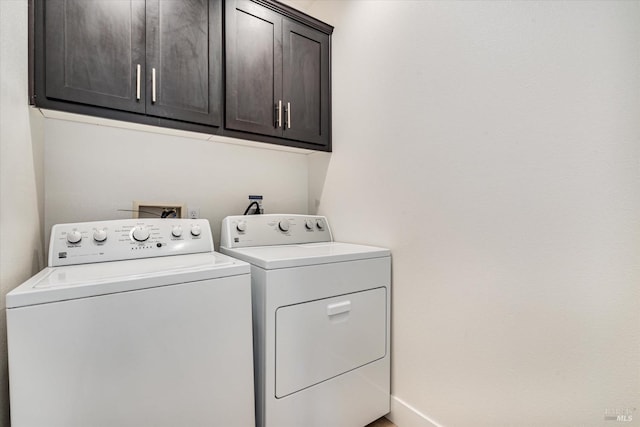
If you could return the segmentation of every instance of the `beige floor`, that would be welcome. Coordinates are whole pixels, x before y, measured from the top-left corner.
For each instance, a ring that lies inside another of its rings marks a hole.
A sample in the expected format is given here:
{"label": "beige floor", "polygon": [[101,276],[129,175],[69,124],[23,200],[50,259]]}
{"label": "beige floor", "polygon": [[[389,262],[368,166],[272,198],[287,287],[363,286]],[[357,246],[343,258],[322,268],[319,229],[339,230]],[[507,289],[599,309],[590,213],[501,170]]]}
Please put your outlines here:
{"label": "beige floor", "polygon": [[397,427],[393,423],[386,419],[386,418],[383,417],[366,426],[367,427]]}

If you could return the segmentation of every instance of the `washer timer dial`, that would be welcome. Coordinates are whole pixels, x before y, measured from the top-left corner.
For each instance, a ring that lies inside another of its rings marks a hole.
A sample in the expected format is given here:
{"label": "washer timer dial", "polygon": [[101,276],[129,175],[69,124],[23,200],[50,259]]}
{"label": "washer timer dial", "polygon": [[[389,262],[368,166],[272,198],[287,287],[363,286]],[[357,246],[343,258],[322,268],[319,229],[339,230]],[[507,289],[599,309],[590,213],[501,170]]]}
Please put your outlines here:
{"label": "washer timer dial", "polygon": [[131,235],[134,240],[138,242],[143,242],[147,240],[148,240],[149,236],[150,236],[149,231],[145,228],[141,226],[136,226],[133,230]]}

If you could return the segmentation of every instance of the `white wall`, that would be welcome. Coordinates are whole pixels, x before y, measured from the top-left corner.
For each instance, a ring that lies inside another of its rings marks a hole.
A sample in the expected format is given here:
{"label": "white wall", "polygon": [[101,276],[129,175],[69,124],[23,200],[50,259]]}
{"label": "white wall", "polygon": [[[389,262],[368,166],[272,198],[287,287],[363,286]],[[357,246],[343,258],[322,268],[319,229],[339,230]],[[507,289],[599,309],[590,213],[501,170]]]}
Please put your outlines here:
{"label": "white wall", "polygon": [[124,218],[131,218],[133,213],[117,211],[121,209],[132,209],[133,200],[183,203],[200,208],[200,216],[209,220],[213,229],[217,247],[220,235],[220,224],[224,216],[243,213],[248,204],[248,194],[261,194],[264,198],[264,206],[267,213],[286,212],[307,213],[307,156],[303,154],[249,147],[183,137],[52,119],[45,119],[45,228],[48,234],[51,226],[57,223]]}
{"label": "white wall", "polygon": [[[333,38],[333,156],[313,155],[310,165],[310,206],[319,201],[319,212],[329,216],[337,239],[391,247],[393,256],[393,418],[399,426],[604,426],[605,410],[640,408],[640,84],[640,1],[505,2],[377,1],[314,1],[309,13],[336,26]],[[627,425],[640,425],[640,411],[636,409]]]}
{"label": "white wall", "polygon": [[36,116],[32,116],[28,107],[27,68],[27,2],[20,0],[1,0],[0,5],[0,426],[9,427],[9,417],[7,362],[5,294],[33,274],[42,266],[41,224],[42,210],[42,121]]}

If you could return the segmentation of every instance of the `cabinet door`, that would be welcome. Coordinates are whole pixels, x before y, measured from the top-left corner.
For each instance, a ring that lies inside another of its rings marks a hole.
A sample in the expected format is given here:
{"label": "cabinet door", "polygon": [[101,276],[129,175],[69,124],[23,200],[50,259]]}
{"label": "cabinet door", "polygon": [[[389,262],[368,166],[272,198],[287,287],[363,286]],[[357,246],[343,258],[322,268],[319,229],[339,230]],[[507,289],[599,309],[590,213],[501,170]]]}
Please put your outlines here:
{"label": "cabinet door", "polygon": [[144,88],[137,89],[138,78],[143,79],[145,60],[145,0],[123,0],[119,1],[107,0],[48,0],[45,5],[46,75],[45,92],[47,97],[122,110],[144,112]]}
{"label": "cabinet door", "polygon": [[277,107],[282,98],[282,18],[278,14],[247,0],[226,1],[226,128],[272,136],[282,136],[282,127],[278,125],[278,115],[283,123],[283,111],[278,114]]}
{"label": "cabinet door", "polygon": [[219,126],[220,122],[222,71],[221,57],[222,23],[221,0],[147,0],[147,59],[146,82],[147,89],[146,112],[151,115],[205,124]]}
{"label": "cabinet door", "polygon": [[313,29],[285,18],[283,22],[283,97],[287,107],[283,137],[322,145],[329,145],[330,139],[330,87],[329,36]]}

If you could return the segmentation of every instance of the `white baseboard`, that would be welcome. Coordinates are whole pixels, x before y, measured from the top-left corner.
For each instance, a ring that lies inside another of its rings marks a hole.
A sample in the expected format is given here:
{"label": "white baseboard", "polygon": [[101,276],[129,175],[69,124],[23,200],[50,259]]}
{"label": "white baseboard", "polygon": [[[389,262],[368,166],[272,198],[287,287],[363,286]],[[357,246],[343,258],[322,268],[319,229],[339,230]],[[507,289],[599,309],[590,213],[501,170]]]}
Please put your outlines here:
{"label": "white baseboard", "polygon": [[394,396],[391,396],[391,412],[385,416],[398,427],[443,427],[404,401]]}

